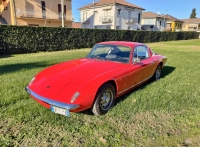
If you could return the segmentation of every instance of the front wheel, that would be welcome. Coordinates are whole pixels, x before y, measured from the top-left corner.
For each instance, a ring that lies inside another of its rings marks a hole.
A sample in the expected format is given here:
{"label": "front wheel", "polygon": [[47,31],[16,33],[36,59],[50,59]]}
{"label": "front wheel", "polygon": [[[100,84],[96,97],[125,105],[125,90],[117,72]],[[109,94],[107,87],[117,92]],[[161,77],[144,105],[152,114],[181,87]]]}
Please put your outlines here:
{"label": "front wheel", "polygon": [[92,112],[96,115],[102,115],[106,113],[107,113],[107,112],[112,106],[114,102],[115,98],[115,89],[113,85],[109,83],[102,85],[98,91],[96,97],[95,96],[95,101],[92,108]]}
{"label": "front wheel", "polygon": [[153,78],[154,81],[156,81],[160,79],[161,75],[161,70],[162,68],[160,63],[158,66],[159,67],[157,67],[155,72],[152,78]]}

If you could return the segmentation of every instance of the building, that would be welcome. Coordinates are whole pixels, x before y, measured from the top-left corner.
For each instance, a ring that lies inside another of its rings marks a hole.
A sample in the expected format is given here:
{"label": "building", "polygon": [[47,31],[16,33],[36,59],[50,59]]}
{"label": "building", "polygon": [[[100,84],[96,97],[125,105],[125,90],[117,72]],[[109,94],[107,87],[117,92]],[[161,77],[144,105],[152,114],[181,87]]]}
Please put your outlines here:
{"label": "building", "polygon": [[188,19],[180,19],[184,22],[183,25],[182,30],[185,31],[200,31],[200,18],[192,18]]}
{"label": "building", "polygon": [[94,2],[91,4],[79,8],[81,16],[82,29],[83,28],[88,28],[107,29],[113,29],[132,30],[140,30],[141,28],[141,22],[142,12],[144,8],[135,5],[124,0],[99,0],[98,2]]}
{"label": "building", "polygon": [[[38,26],[62,26],[62,22],[61,17],[62,19],[61,6],[61,0],[42,0],[44,1],[38,0],[0,0],[0,23],[3,24],[17,25]],[[66,1],[66,0],[64,2],[64,24],[67,28],[72,26],[72,17],[71,4],[71,0]]]}
{"label": "building", "polygon": [[165,14],[165,18],[167,18],[167,22],[166,31],[170,31],[174,32],[177,31],[181,31],[182,29],[183,24],[184,22],[183,21],[172,16],[167,14],[166,16]]}
{"label": "building", "polygon": [[142,27],[142,30],[159,31],[164,31],[166,28],[166,22],[167,18],[165,18],[165,15],[162,15],[151,12],[143,12],[142,15],[142,19],[141,23]]}

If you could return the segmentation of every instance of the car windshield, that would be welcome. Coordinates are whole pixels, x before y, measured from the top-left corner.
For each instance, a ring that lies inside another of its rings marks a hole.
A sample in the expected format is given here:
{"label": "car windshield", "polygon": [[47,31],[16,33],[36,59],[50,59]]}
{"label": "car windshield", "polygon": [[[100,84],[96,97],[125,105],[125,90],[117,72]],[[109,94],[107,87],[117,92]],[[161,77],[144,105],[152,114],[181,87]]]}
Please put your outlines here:
{"label": "car windshield", "polygon": [[114,62],[129,63],[130,53],[131,49],[129,47],[125,46],[117,45],[101,44],[96,44],[88,55],[87,57],[92,59],[94,58],[98,58],[98,59],[114,61]]}

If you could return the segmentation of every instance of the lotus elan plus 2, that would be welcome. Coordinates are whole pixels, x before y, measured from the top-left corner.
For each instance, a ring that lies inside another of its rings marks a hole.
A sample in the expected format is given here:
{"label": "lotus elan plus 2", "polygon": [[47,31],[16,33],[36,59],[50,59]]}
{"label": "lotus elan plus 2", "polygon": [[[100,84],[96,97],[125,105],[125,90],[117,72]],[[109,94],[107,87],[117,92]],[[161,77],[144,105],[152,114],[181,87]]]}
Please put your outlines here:
{"label": "lotus elan plus 2", "polygon": [[51,66],[38,73],[30,82],[26,89],[26,91],[30,94],[32,98],[45,107],[51,109],[52,112],[70,117],[70,112],[79,112],[90,108],[95,115],[104,115],[112,107],[115,100],[117,98],[123,94],[150,79],[157,80],[160,78],[162,69],[167,61],[167,57],[156,54],[146,45],[141,43],[121,41],[110,41],[106,42],[96,43],[88,55],[84,58],[68,61]]}

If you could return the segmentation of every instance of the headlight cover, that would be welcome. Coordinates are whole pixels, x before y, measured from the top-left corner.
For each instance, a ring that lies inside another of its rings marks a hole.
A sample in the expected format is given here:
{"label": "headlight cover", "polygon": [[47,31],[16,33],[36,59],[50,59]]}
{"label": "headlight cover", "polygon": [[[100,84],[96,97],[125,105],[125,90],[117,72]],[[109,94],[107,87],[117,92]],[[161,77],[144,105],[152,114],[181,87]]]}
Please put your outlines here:
{"label": "headlight cover", "polygon": [[77,92],[72,96],[71,101],[72,104],[80,95],[80,94],[81,93]]}
{"label": "headlight cover", "polygon": [[36,78],[34,76],[31,81],[30,80],[29,85],[31,85]]}

